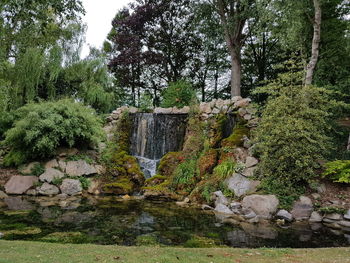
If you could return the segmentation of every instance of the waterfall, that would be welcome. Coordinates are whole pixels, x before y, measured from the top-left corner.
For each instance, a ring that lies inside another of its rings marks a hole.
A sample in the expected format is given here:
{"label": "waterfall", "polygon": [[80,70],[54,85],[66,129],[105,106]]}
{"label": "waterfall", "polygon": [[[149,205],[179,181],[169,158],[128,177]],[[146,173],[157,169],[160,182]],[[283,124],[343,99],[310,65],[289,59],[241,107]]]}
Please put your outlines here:
{"label": "waterfall", "polygon": [[137,158],[146,178],[148,178],[156,174],[157,166],[160,160],[166,153],[176,151],[181,151],[186,130],[187,120],[187,114],[166,114],[144,113],[135,113],[133,116],[133,126],[131,140],[131,154]]}

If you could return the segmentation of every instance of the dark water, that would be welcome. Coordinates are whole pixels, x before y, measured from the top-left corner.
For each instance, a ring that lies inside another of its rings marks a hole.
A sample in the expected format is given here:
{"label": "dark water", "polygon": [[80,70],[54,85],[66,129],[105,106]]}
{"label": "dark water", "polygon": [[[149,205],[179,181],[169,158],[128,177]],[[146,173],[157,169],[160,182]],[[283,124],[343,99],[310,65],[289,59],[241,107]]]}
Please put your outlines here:
{"label": "dark water", "polygon": [[95,198],[73,198],[69,200],[62,200],[43,198],[22,199],[21,197],[9,197],[0,209],[0,231],[3,235],[2,239],[13,240],[34,240],[50,242],[75,243],[115,244],[124,245],[158,245],[195,247],[218,246],[247,247],[322,247],[349,246],[350,235],[325,228],[319,225],[295,224],[286,229],[269,225],[256,225],[244,224],[240,226],[220,223],[220,220],[213,215],[194,208],[181,208],[172,203],[163,203],[138,200],[124,201],[113,197]]}

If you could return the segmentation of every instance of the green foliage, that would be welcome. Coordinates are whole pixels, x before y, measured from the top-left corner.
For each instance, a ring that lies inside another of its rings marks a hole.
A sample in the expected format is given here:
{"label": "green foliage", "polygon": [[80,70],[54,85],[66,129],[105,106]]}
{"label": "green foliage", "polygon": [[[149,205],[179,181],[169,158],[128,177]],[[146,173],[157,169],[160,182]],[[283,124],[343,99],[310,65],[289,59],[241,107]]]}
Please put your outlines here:
{"label": "green foliage", "polygon": [[322,207],[317,210],[320,212],[326,214],[338,213],[339,214],[345,214],[347,210],[343,208],[336,207],[330,206],[326,206],[328,207]]}
{"label": "green foliage", "polygon": [[174,172],[173,179],[173,185],[177,186],[188,187],[189,187],[194,184],[194,180],[197,174],[197,160],[193,159],[189,159],[184,162],[179,164],[175,170]]}
{"label": "green foliage", "polygon": [[79,177],[79,180],[83,189],[86,190],[88,189],[91,184],[91,183],[90,179],[89,179],[85,177]]}
{"label": "green foliage", "polygon": [[43,165],[39,163],[35,163],[31,170],[31,175],[35,176],[39,176],[45,172],[45,169]]}
{"label": "green foliage", "polygon": [[5,164],[10,165],[17,165],[31,159],[50,157],[54,155],[57,148],[61,146],[91,146],[96,145],[103,138],[103,134],[101,122],[92,109],[85,107],[79,103],[76,103],[70,100],[62,100],[55,102],[46,102],[35,104],[29,104],[17,110],[19,118],[11,129],[6,132],[5,144],[11,148],[10,153],[5,158]]}
{"label": "green foliage", "polygon": [[225,160],[215,167],[213,172],[215,176],[218,176],[224,180],[225,179],[229,176],[231,176],[235,171],[236,173],[236,163],[231,160]]}
{"label": "green foliage", "polygon": [[166,108],[169,107],[173,107],[175,106],[179,108],[190,105],[191,101],[195,98],[195,93],[193,89],[192,90],[192,85],[188,82],[181,80],[181,81],[170,83],[169,87],[165,90],[163,96],[163,100],[161,104],[161,106]]}
{"label": "green foliage", "polygon": [[325,177],[329,177],[334,181],[332,182],[345,183],[350,183],[350,160],[336,160],[338,161],[334,161],[326,163],[326,169],[323,173],[324,178]]}
{"label": "green foliage", "polygon": [[265,92],[270,96],[264,109],[263,109],[261,121],[255,133],[255,140],[257,143],[257,152],[260,156],[259,172],[267,182],[266,187],[274,193],[275,192],[282,196],[291,196],[295,191],[315,177],[315,169],[319,168],[318,160],[323,160],[331,147],[331,138],[327,135],[333,125],[336,126],[333,120],[334,113],[342,104],[337,102],[331,98],[330,92],[325,89],[311,86],[304,87],[299,79],[303,76],[299,72],[295,73],[290,72],[286,75],[281,75],[279,79],[262,89]]}
{"label": "green foliage", "polygon": [[141,97],[139,102],[138,107],[142,112],[147,112],[151,111],[153,107],[153,103],[152,98],[148,93],[143,93]]}

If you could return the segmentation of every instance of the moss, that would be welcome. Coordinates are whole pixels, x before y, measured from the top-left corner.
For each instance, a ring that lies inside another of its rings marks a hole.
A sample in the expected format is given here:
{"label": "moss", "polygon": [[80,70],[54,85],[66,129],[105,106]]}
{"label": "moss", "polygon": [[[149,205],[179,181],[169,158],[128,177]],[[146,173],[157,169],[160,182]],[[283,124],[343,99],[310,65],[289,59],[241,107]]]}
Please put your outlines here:
{"label": "moss", "polygon": [[218,154],[217,150],[213,149],[209,149],[202,154],[197,163],[199,170],[200,176],[204,176],[203,175],[212,173],[213,170],[217,163],[218,155]]}
{"label": "moss", "polygon": [[83,233],[79,232],[53,232],[55,233],[48,234],[48,235],[41,238],[39,240],[44,242],[59,243],[72,243],[76,244],[87,243],[94,241],[95,238],[90,237]]}
{"label": "moss", "polygon": [[246,127],[241,125],[238,125],[238,126],[234,128],[232,134],[227,138],[223,140],[222,140],[221,144],[222,148],[232,148],[239,147],[243,146],[244,140],[243,141],[244,136],[248,136],[249,138],[249,128]]}
{"label": "moss", "polygon": [[22,228],[16,229],[3,231],[3,232],[5,239],[11,239],[15,237],[16,236],[20,236],[35,235],[39,234],[42,232],[40,228],[34,227],[24,227],[26,228]]}
{"label": "moss", "polygon": [[108,183],[103,186],[103,190],[107,193],[112,193],[120,195],[123,194],[131,194],[134,190],[135,186],[133,182],[127,177],[121,177],[116,180],[116,181],[109,183]]}
{"label": "moss", "polygon": [[185,242],[184,247],[189,248],[203,248],[218,247],[216,240],[210,238],[197,236],[195,236]]}
{"label": "moss", "polygon": [[218,114],[215,119],[212,120],[209,124],[208,138],[209,146],[212,148],[217,148],[220,144],[221,140],[223,139],[224,133],[225,124],[227,120],[227,116],[224,114]]}
{"label": "moss", "polygon": [[164,155],[160,161],[158,169],[158,172],[160,175],[170,177],[173,173],[176,168],[180,163],[184,161],[184,154],[181,152],[170,152],[165,155]]}
{"label": "moss", "polygon": [[167,178],[166,176],[160,175],[156,175],[146,180],[145,183],[146,186],[151,186],[158,185],[164,182]]}
{"label": "moss", "polygon": [[183,147],[183,152],[185,157],[190,155],[192,159],[198,156],[203,149],[205,139],[204,134],[204,124],[201,120],[199,114],[195,114],[191,116],[190,117],[188,123],[185,141]]}
{"label": "moss", "polygon": [[142,235],[137,237],[136,240],[136,245],[139,246],[155,246],[159,245],[159,243],[156,236],[150,234],[148,235]]}
{"label": "moss", "polygon": [[[164,181],[158,184],[149,185],[148,183],[146,187],[145,185],[142,189],[146,190],[163,191],[169,191],[168,186],[169,188],[170,184],[169,180],[164,180]],[[150,179],[152,179],[151,177]]]}

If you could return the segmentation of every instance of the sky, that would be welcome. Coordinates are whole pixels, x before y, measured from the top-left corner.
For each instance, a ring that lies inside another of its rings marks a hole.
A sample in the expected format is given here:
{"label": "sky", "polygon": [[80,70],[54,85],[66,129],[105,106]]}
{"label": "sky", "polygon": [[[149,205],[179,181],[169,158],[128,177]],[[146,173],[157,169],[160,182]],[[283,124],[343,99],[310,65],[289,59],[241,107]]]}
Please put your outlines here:
{"label": "sky", "polygon": [[86,11],[86,15],[83,17],[83,21],[87,24],[86,41],[82,51],[82,57],[86,57],[89,52],[89,46],[100,48],[105,40],[107,35],[111,28],[111,22],[118,10],[122,8],[128,4],[131,0],[82,0],[84,7]]}

